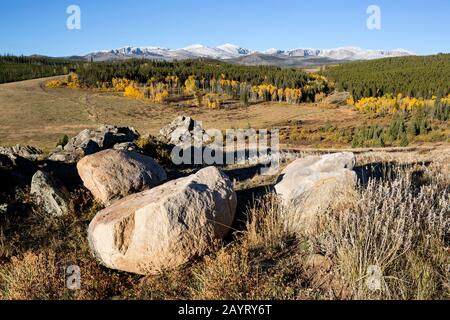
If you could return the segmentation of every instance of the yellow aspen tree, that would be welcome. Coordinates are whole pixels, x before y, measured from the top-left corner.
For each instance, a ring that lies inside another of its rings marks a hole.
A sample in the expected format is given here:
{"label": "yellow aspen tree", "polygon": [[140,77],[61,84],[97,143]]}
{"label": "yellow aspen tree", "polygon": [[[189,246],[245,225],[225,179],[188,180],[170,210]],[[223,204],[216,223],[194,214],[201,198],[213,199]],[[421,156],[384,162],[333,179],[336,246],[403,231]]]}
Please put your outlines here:
{"label": "yellow aspen tree", "polygon": [[195,94],[195,93],[197,89],[196,79],[195,76],[189,76],[189,77],[185,82],[185,93],[190,95]]}

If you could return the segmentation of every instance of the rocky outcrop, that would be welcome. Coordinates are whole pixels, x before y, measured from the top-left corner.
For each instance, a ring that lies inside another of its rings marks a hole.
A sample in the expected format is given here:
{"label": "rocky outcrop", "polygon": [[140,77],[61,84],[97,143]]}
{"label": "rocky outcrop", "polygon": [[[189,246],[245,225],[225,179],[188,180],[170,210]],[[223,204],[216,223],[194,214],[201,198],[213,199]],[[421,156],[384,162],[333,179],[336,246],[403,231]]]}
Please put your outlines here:
{"label": "rocky outcrop", "polygon": [[216,239],[222,239],[227,235],[234,220],[237,202],[232,182],[221,172],[216,167],[208,167],[191,176],[172,181],[153,189],[127,197],[98,213],[89,226],[88,237],[91,248],[98,259],[107,267],[123,271],[146,275],[181,266],[194,257],[202,255],[210,248]]}
{"label": "rocky outcrop", "polygon": [[55,161],[59,161],[71,163],[75,163],[85,156],[90,155],[105,149],[113,148],[115,145],[134,141],[140,136],[135,129],[126,127],[122,128],[106,125],[93,130],[86,129],[81,132],[75,137],[71,138],[66,146],[60,146],[51,153],[49,159]]}
{"label": "rocky outcrop", "polygon": [[356,162],[355,157],[353,153],[339,153],[322,156],[311,156],[297,160],[290,164],[282,173],[275,187],[276,192],[280,197],[285,208],[291,213],[295,213],[299,216],[294,223],[298,223],[299,228],[309,232],[314,230],[317,220],[318,215],[326,211],[334,199],[355,188],[357,180],[357,174],[352,170]]}
{"label": "rocky outcrop", "polygon": [[126,143],[121,143],[114,145],[113,149],[115,150],[122,151],[136,151],[137,149],[136,145],[132,142],[124,142]]}
{"label": "rocky outcrop", "polygon": [[350,97],[350,93],[346,92],[333,92],[333,93],[327,96],[322,102],[327,104],[339,106],[346,105],[349,97]]}
{"label": "rocky outcrop", "polygon": [[0,154],[3,155],[7,156],[11,159],[13,159],[18,156],[22,158],[24,158],[31,161],[36,161],[43,153],[43,151],[37,148],[31,146],[27,146],[15,145],[17,146],[9,147],[0,147]]}
{"label": "rocky outcrop", "polygon": [[90,190],[94,197],[105,205],[109,205],[112,201],[120,199],[133,193],[140,192],[158,185],[168,178],[164,170],[153,158],[142,155],[135,152],[129,152],[110,149],[85,157],[77,163],[78,172],[86,188]]}
{"label": "rocky outcrop", "polygon": [[36,162],[23,157],[13,153],[0,153],[0,190],[11,190],[17,187],[22,187],[30,185],[32,176],[37,172],[37,166]]}
{"label": "rocky outcrop", "polygon": [[42,171],[38,171],[32,178],[31,188],[30,192],[36,203],[44,213],[53,216],[62,216],[67,213],[69,205],[70,196],[66,189],[62,185],[61,183],[48,174]]}
{"label": "rocky outcrop", "polygon": [[183,116],[178,116],[172,123],[165,127],[161,129],[159,134],[158,139],[164,143],[171,144],[177,146],[184,146],[187,144],[191,144],[191,142],[197,144],[205,143],[209,142],[210,138],[202,127],[199,122],[196,121],[189,117]]}

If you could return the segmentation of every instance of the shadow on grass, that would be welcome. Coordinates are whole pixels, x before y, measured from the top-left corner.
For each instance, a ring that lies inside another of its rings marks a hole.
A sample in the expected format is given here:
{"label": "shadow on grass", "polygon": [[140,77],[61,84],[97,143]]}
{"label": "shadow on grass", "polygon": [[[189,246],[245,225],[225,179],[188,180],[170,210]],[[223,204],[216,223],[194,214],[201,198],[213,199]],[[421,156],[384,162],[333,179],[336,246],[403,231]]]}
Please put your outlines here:
{"label": "shadow on grass", "polygon": [[424,177],[424,172],[421,168],[430,166],[433,162],[419,162],[407,164],[400,164],[396,162],[379,162],[353,168],[357,175],[359,183],[364,187],[368,187],[367,186],[371,180],[382,181],[392,181],[399,177],[401,173],[404,173],[404,171],[411,171],[413,185],[419,188],[425,184]]}

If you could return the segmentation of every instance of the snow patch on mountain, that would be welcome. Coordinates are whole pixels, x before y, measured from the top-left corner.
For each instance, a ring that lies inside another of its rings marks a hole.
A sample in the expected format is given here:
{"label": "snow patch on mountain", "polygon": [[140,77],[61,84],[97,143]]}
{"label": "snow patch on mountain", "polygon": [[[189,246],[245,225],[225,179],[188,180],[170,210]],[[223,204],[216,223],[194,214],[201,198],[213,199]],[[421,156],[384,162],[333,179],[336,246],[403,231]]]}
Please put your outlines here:
{"label": "snow patch on mountain", "polygon": [[244,55],[248,55],[252,53],[253,53],[253,51],[248,49],[243,48],[239,46],[231,44],[225,44],[217,47],[216,48],[228,53],[233,56],[236,57]]}
{"label": "snow patch on mountain", "polygon": [[285,51],[284,50],[280,50],[275,48],[271,48],[269,49],[268,49],[262,52],[263,54],[274,55],[281,55],[285,54]]}
{"label": "snow patch on mountain", "polygon": [[195,57],[209,58],[218,59],[230,59],[236,56],[232,54],[219,48],[213,48],[201,45],[193,45],[181,49],[181,50],[189,53]]}

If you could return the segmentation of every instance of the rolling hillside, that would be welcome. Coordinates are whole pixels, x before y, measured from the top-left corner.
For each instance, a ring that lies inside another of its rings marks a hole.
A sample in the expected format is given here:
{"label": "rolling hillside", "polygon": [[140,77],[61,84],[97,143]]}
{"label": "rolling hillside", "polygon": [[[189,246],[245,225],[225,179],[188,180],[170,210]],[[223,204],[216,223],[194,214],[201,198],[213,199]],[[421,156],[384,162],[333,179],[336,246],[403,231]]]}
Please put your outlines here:
{"label": "rolling hillside", "polygon": [[356,100],[364,97],[376,96],[379,97],[388,94],[392,94],[396,95],[401,94],[405,96],[430,98],[433,96],[443,97],[450,93],[450,54],[442,54],[431,56],[417,56],[393,58],[368,61],[355,62],[327,67],[324,73],[328,78],[335,82],[339,91],[349,91]]}

